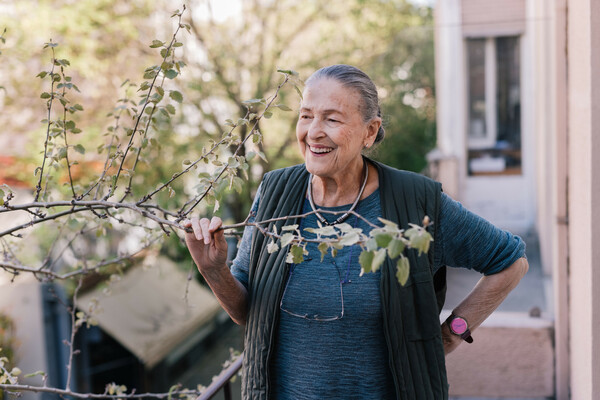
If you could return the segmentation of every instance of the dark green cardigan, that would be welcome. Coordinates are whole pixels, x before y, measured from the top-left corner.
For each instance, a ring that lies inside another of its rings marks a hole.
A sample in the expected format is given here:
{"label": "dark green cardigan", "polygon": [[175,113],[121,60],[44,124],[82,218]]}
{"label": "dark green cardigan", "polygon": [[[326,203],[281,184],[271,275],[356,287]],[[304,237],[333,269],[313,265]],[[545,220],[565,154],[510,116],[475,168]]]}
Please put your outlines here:
{"label": "dark green cardigan", "polygon": [[[448,398],[448,388],[439,318],[445,287],[445,275],[437,291],[432,270],[434,253],[432,245],[428,254],[419,257],[414,249],[404,252],[409,259],[411,267],[408,283],[403,287],[396,281],[396,264],[388,258],[382,267],[380,288],[383,310],[384,330],[389,353],[389,361],[398,399],[414,400],[427,399],[437,400]],[[279,317],[279,305],[288,272],[289,265],[285,263],[287,248],[270,254],[266,251],[268,240],[256,230],[253,240],[250,260],[247,323],[245,331],[245,350],[242,387],[243,399],[270,399],[269,363],[271,359]],[[407,228],[409,223],[420,224],[426,214],[435,222],[431,228],[435,239],[436,223],[439,211],[441,185],[421,175],[396,169],[371,161],[378,168],[382,217],[397,223],[403,228]],[[303,164],[267,173],[262,181],[260,202],[256,217],[257,221],[284,216],[301,214],[309,175]],[[269,230],[275,224],[279,233],[282,226],[299,222],[288,220],[269,224]]]}

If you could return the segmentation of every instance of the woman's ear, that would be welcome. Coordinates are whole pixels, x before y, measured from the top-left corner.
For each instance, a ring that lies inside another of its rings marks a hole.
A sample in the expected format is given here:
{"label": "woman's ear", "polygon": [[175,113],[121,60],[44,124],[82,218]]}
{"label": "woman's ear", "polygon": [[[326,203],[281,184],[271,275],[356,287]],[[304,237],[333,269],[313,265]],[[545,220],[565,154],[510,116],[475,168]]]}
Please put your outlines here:
{"label": "woman's ear", "polygon": [[380,117],[376,117],[372,119],[368,122],[367,129],[367,135],[365,139],[365,143],[364,144],[367,148],[372,146],[377,136],[379,129],[382,124],[382,120]]}

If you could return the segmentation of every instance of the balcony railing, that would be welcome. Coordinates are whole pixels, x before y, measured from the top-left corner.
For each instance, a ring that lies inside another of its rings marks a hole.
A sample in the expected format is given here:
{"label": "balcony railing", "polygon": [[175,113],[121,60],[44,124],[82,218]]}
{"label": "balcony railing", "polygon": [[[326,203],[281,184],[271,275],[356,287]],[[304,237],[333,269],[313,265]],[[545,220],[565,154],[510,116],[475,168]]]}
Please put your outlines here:
{"label": "balcony railing", "polygon": [[241,368],[244,354],[242,353],[232,364],[221,372],[196,400],[206,400],[211,399],[223,388],[225,400],[232,400],[231,391],[231,379],[238,373]]}

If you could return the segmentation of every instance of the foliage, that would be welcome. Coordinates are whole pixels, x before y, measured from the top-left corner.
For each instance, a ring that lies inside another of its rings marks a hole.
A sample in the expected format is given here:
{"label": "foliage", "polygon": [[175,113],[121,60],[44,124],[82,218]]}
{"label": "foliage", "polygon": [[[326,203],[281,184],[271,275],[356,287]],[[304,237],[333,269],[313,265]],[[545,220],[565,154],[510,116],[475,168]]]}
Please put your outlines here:
{"label": "foliage", "polygon": [[[139,0],[126,6],[115,0],[76,2],[40,2],[41,12],[65,17],[64,27],[56,31],[70,44],[62,47],[53,39],[43,46],[49,61],[29,89],[41,91],[42,130],[31,127],[31,117],[23,125],[43,139],[28,158],[35,187],[31,201],[20,198],[9,186],[0,187],[0,213],[27,218],[0,232],[0,241],[4,255],[0,267],[14,275],[30,273],[41,281],[64,280],[75,299],[91,274],[98,272],[108,277],[107,287],[142,252],[162,242],[167,252],[183,234],[179,223],[193,213],[222,213],[237,221],[244,219],[251,193],[259,176],[268,168],[288,165],[298,159],[292,149],[295,113],[290,113],[302,88],[301,76],[319,66],[344,60],[382,77],[378,84],[389,93],[383,110],[402,119],[402,125],[426,126],[432,115],[432,79],[428,80],[430,70],[417,71],[420,60],[406,61],[419,47],[417,38],[405,52],[391,51],[388,43],[380,39],[389,33],[398,48],[405,46],[401,31],[420,23],[416,10],[403,1],[380,2],[346,1],[300,3],[291,1],[245,3],[242,20],[198,19],[198,13],[177,10],[173,15],[173,32],[139,46],[137,27],[147,27],[137,17],[151,15],[150,3]],[[396,263],[399,283],[406,284],[410,267],[404,253],[407,248],[426,253],[432,237],[427,233],[428,220],[404,230],[384,219],[369,235],[343,224],[314,230],[322,254],[356,243],[364,249],[359,258],[363,273],[374,272],[388,256]],[[286,251],[290,262],[302,262],[306,242],[297,226],[287,226],[282,233],[264,227],[271,221],[244,222],[223,227],[229,232],[252,224],[270,239],[269,251]],[[95,324],[95,308],[80,310],[66,304],[72,323],[71,337],[64,340],[70,350],[66,388],[41,388],[61,396],[86,397],[70,389],[75,335],[80,328]],[[114,87],[101,90],[103,102],[91,102],[96,85],[83,78],[89,74],[120,83],[118,99],[102,123],[98,117]],[[20,96],[25,83],[9,76],[4,104],[6,110],[26,110],[27,96]],[[103,397],[111,398],[134,397],[134,393],[118,383],[110,383]],[[141,82],[123,81],[117,72],[135,71],[148,60]],[[36,261],[31,251],[18,252],[19,245],[34,238],[43,250]],[[71,42],[76,38],[97,32],[114,32],[110,40]],[[27,390],[18,381],[16,369],[3,374],[10,390]],[[425,89],[424,103],[397,107],[411,93],[415,95]],[[154,397],[193,396],[198,392],[177,388]],[[106,60],[105,54],[129,50],[134,52],[118,62]],[[420,134],[414,134],[414,153],[426,148]],[[397,65],[409,70],[411,80],[397,78]],[[124,247],[125,237],[134,237],[138,247]],[[15,40],[28,49],[28,39],[22,32]],[[278,68],[282,65],[297,65],[302,73]],[[124,6],[123,18],[107,18]],[[391,139],[395,136],[392,125],[392,116],[387,121]],[[100,243],[108,243],[109,250],[102,253]],[[135,28],[126,26],[125,21],[137,21]],[[16,65],[17,54],[5,66]],[[104,60],[92,65],[88,60]]]}
{"label": "foliage", "polygon": [[[369,67],[368,71],[382,90],[380,94],[382,98],[382,109],[386,134],[384,145],[376,149],[373,156],[380,161],[397,168],[420,172],[427,166],[425,156],[435,145],[436,138],[435,119],[435,82],[433,32],[433,17],[431,8],[407,5],[404,14],[409,21],[404,28],[399,30],[388,26],[386,32],[390,40],[385,43],[387,47]],[[390,7],[387,2],[381,7]]]}

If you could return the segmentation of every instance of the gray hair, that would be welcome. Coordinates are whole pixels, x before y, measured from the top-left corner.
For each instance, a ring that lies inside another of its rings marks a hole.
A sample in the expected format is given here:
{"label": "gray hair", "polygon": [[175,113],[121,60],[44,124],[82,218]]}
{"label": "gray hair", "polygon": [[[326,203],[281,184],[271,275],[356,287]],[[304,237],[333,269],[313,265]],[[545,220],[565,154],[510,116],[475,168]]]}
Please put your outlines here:
{"label": "gray hair", "polygon": [[[359,108],[363,116],[363,120],[365,123],[376,117],[381,117],[381,113],[378,96],[377,88],[369,76],[361,70],[353,66],[342,64],[337,64],[321,68],[316,71],[310,76],[306,82],[307,87],[313,81],[323,78],[328,78],[335,79],[345,87],[356,90],[362,101]],[[385,135],[384,126],[380,126],[374,143],[378,143],[382,141]]]}

